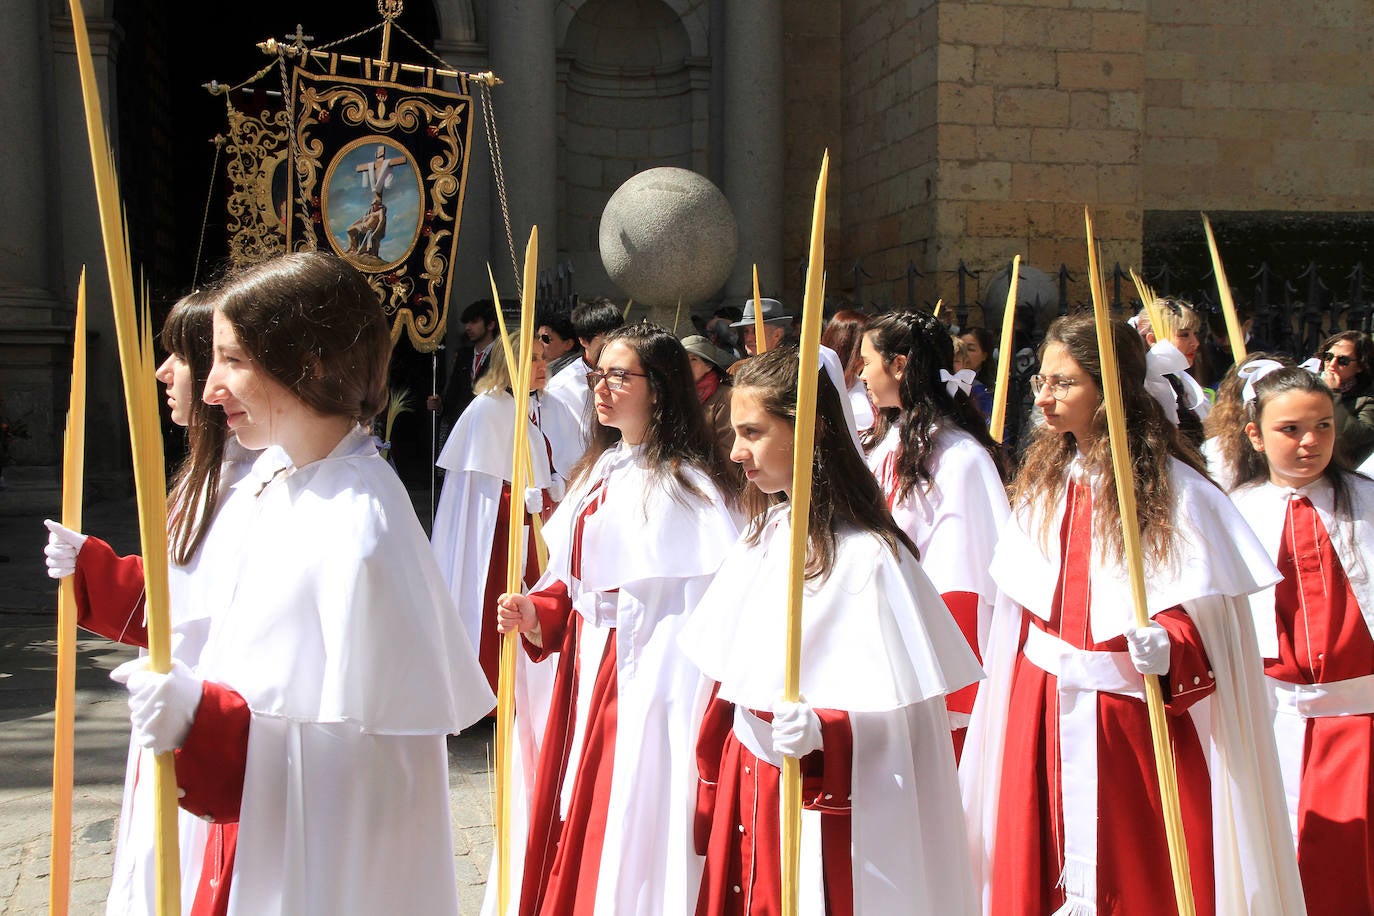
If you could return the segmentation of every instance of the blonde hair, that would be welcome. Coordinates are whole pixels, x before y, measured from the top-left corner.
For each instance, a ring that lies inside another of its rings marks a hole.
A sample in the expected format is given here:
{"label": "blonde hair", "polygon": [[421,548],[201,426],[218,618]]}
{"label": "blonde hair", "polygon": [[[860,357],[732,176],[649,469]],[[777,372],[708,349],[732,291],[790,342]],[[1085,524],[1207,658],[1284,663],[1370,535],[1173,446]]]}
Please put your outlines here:
{"label": "blonde hair", "polygon": [[1158,314],[1162,327],[1157,329],[1152,327],[1148,311],[1142,309],[1137,318],[1137,326],[1141,333],[1150,332],[1154,334],[1156,340],[1172,340],[1179,331],[1201,331],[1203,326],[1203,316],[1198,307],[1186,300],[1170,297],[1160,297],[1155,300],[1155,310]]}
{"label": "blonde hair", "polygon": [[[492,349],[487,368],[473,385],[474,396],[493,391],[509,389],[513,387],[509,368],[505,355],[505,350],[500,341],[499,335],[492,345]],[[513,333],[511,343],[512,357],[518,362],[520,358],[520,343],[518,335]],[[535,347],[533,361],[543,361],[542,348]]]}

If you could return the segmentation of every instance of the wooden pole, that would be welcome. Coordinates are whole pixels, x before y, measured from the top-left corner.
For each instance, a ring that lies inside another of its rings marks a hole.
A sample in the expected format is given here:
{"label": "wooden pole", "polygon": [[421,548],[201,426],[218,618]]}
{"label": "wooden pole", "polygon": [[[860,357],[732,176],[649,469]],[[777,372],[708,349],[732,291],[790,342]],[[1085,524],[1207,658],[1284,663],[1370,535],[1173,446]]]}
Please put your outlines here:
{"label": "wooden pole", "polygon": [[[71,0],[70,4],[98,208],[106,259],[130,432],[145,578],[145,602],[150,670],[161,673],[169,672],[171,662],[167,575],[167,520],[165,471],[151,329],[146,311],[138,306],[112,153],[106,134],[84,14],[80,0]],[[170,916],[180,911],[177,803],[173,754],[167,753],[154,757],[154,806],[155,812],[156,906],[159,916]]]}
{"label": "wooden pole", "polygon": [[[1127,442],[1127,430],[1115,350],[1107,304],[1098,265],[1091,216],[1085,207],[1085,223],[1088,247],[1089,279],[1093,302],[1102,373],[1103,396],[1108,422],[1108,430],[1136,627],[1144,627],[1150,624],[1146,598],[1139,526],[1137,520],[1132,459]],[[1195,912],[1176,776],[1159,678],[1154,676],[1143,676],[1157,775],[1159,782],[1177,909],[1180,916],[1192,916]]]}
{"label": "wooden pole", "polygon": [[1218,288],[1218,293],[1226,325],[1234,362],[1237,367],[1243,363],[1247,354],[1244,338],[1225,271],[1223,266],[1209,218],[1203,213],[1202,218],[1210,255]]}
{"label": "wooden pole", "polygon": [[[527,418],[534,328],[534,296],[537,280],[538,226],[532,228],[526,250],[522,288],[519,367],[508,361],[515,405],[509,525],[508,529],[506,592],[522,592],[524,524],[524,494],[529,451]],[[496,750],[497,760],[496,821],[498,868],[498,913],[504,915],[508,911],[511,889],[511,810],[515,668],[519,634],[512,631],[503,636],[499,663]],[[502,326],[502,336],[505,341],[504,320],[500,319]]]}
{"label": "wooden pole", "polygon": [[[49,913],[62,916],[68,912],[70,900],[74,746],[74,701],[76,621],[77,613],[72,576],[59,581],[57,637],[58,646],[54,732],[52,826],[49,885]],[[78,532],[82,526],[87,358],[86,351],[86,274],[83,266],[78,286],[69,405],[63,453],[62,524]]]}
{"label": "wooden pole", "polygon": [[1013,354],[1012,349],[1014,345],[1014,323],[1018,290],[1020,256],[1018,253],[1013,259],[1010,273],[1008,290],[1004,308],[996,385],[989,427],[990,436],[999,443],[1003,442],[1006,409],[1009,391],[1009,377]]}
{"label": "wooden pole", "polygon": [[[809,541],[809,519],[821,321],[824,307],[824,234],[829,157],[825,151],[816,187],[808,273],[803,307],[791,498],[791,538],[790,542],[784,699],[792,703],[799,700],[802,602]],[[799,760],[785,755],[782,770],[782,916],[795,916],[798,912],[801,791]]]}
{"label": "wooden pole", "polygon": [[756,263],[753,268],[754,318],[756,344],[755,351],[756,355],[767,351],[767,343],[765,333],[765,326],[762,314],[760,287]]}

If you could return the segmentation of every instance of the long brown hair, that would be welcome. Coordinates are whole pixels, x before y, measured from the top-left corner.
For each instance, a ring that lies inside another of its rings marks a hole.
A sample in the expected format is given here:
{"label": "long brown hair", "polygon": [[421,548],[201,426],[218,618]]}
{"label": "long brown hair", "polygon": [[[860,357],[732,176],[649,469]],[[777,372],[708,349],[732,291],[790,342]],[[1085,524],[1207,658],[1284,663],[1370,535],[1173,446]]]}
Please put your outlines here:
{"label": "long brown hair", "polygon": [[[1111,321],[1111,331],[1116,351],[1129,448],[1133,468],[1137,518],[1146,555],[1164,565],[1171,561],[1175,547],[1174,498],[1168,458],[1176,458],[1209,479],[1201,456],[1182,440],[1153,397],[1144,389],[1146,352],[1139,334],[1121,321]],[[1079,450],[1074,436],[1041,426],[1034,434],[1012,488],[1012,504],[1016,509],[1027,508],[1038,521],[1041,544],[1048,545],[1057,505],[1063,498],[1066,471]],[[1105,406],[1100,402],[1092,419],[1094,438],[1084,457],[1087,469],[1101,478],[1101,485],[1093,498],[1093,538],[1103,558],[1117,564],[1124,558],[1124,543],[1108,434]],[[1059,318],[1049,328],[1040,355],[1051,345],[1059,343],[1090,378],[1096,393],[1102,390],[1101,365],[1094,319],[1090,313]]]}
{"label": "long brown hair", "polygon": [[951,396],[940,376],[940,370],[952,371],[954,349],[952,340],[941,324],[929,313],[913,310],[890,313],[874,320],[865,331],[873,348],[881,357],[886,368],[898,355],[907,358],[906,367],[898,386],[901,407],[880,409],[867,441],[881,443],[893,425],[899,423],[900,446],[895,466],[900,500],[908,499],[917,488],[927,489],[933,482],[930,459],[935,447],[935,421],[943,420],[971,435],[989,455],[1003,479],[1006,473],[1000,449],[988,432],[987,423],[968,393],[958,390]]}
{"label": "long brown hair", "polygon": [[173,561],[182,567],[189,563],[201,545],[221,501],[220,478],[228,432],[223,411],[204,404],[203,393],[213,359],[213,316],[219,295],[212,288],[193,291],[177,303],[167,317],[160,334],[160,342],[164,350],[186,363],[191,375],[190,409],[186,431],[189,450],[171,480],[169,504],[169,546]]}
{"label": "long brown hair", "polygon": [[[807,562],[805,571],[806,579],[824,578],[833,570],[837,548],[837,534],[842,528],[870,532],[883,540],[896,557],[900,544],[917,557],[917,548],[893,520],[880,487],[856,450],[849,433],[839,393],[822,366],[818,376]],[[779,347],[744,361],[734,376],[734,396],[745,390],[753,392],[768,413],[795,426],[799,369],[798,350],[790,347]],[[769,507],[783,500],[782,495],[767,496],[751,485],[745,492],[745,507],[751,518],[745,542],[756,545],[762,533],[764,516]]]}
{"label": "long brown hair", "polygon": [[[645,321],[610,330],[605,336],[604,347],[619,340],[635,353],[645,373],[653,395],[644,441],[644,455],[653,480],[673,484],[674,498],[680,501],[685,493],[703,499],[708,498],[685,473],[687,466],[694,466],[714,481],[722,494],[733,502],[738,496],[738,484],[732,481],[716,448],[713,433],[709,429],[695,389],[686,350],[673,334],[660,326]],[[591,440],[586,451],[569,473],[569,480],[575,482],[588,473],[602,454],[621,440],[620,429],[602,425],[594,415],[594,398],[589,398],[586,408]]]}

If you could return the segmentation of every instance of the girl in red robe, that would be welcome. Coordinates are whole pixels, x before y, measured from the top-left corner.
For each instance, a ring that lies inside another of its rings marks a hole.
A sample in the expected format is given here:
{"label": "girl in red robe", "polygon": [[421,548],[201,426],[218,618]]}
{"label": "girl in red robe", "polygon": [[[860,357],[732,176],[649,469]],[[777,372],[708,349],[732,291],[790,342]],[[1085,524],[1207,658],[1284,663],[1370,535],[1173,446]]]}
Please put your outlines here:
{"label": "girl in red robe", "polygon": [[706,914],[778,914],[781,910],[781,760],[784,755],[800,758],[803,784],[801,899],[803,912],[856,913],[971,914],[977,910],[966,854],[944,698],[982,673],[934,587],[916,564],[913,546],[885,510],[883,496],[851,443],[838,387],[823,370],[818,381],[807,575],[802,601],[801,702],[782,703],[791,520],[791,496],[798,371],[797,352],[783,347],[751,359],[736,372],[731,408],[735,439],[732,454],[750,481],[751,522],[679,637],[684,650],[715,687],[695,745],[699,770],[695,844],[707,861],[696,913]]}
{"label": "girl in red robe", "polygon": [[1166,707],[1197,913],[1300,913],[1302,905],[1272,744],[1267,742],[1267,706],[1245,598],[1278,578],[1261,548],[1145,388],[1145,351],[1137,335],[1123,324],[1112,322],[1135,482],[1138,525],[1142,531],[1149,626],[1135,627],[1103,405],[1101,365],[1092,315],[1061,318],[1048,331],[1033,389],[1043,418],[1013,488],[1012,515],[1002,531],[991,569],[1000,589],[985,658],[989,679],[976,702],[960,772],[985,912],[1000,914],[1168,914],[1176,911],[1142,677],[1159,676]]}
{"label": "girl in red robe", "polygon": [[1231,496],[1283,573],[1282,582],[1252,599],[1256,628],[1274,703],[1273,721],[1308,913],[1348,916],[1374,913],[1374,797],[1371,791],[1371,762],[1374,758],[1374,595],[1368,573],[1374,566],[1374,481],[1347,471],[1337,451],[1333,393],[1322,380],[1303,369],[1268,361],[1242,367],[1249,423],[1231,433],[1245,445],[1235,450],[1237,488]]}
{"label": "girl in red robe", "polygon": [[499,628],[521,632],[529,658],[539,663],[557,654],[555,678],[530,801],[528,832],[518,904],[520,914],[690,914],[700,876],[701,861],[690,846],[696,775],[691,749],[704,698],[698,674],[677,646],[676,636],[736,538],[735,500],[696,396],[686,350],[667,330],[645,323],[610,331],[589,379],[597,422],[588,451],[570,474],[569,492],[545,529],[550,565],[539,587],[529,596],[507,594],[499,597]]}

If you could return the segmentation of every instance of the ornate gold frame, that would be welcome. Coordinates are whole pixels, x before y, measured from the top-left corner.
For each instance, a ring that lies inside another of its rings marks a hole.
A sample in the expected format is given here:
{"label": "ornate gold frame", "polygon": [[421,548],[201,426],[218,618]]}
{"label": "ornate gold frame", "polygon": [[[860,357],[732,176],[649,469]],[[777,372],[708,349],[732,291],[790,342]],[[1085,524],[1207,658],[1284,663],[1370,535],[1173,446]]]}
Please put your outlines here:
{"label": "ornate gold frame", "polygon": [[[393,344],[405,330],[417,350],[428,353],[441,345],[446,328],[447,308],[465,189],[472,122],[471,97],[439,89],[409,86],[394,82],[313,73],[296,68],[293,75],[297,147],[296,180],[292,186],[292,217],[288,224],[287,246],[291,250],[314,250],[319,244],[315,225],[323,220],[320,197],[329,168],[352,142],[330,152],[313,132],[333,118],[406,150],[418,168],[424,205],[419,240],[424,249],[417,266],[415,260],[379,271],[362,270],[391,319]],[[423,161],[403,139],[420,131],[442,146],[440,152]],[[329,165],[321,161],[327,153]]]}

